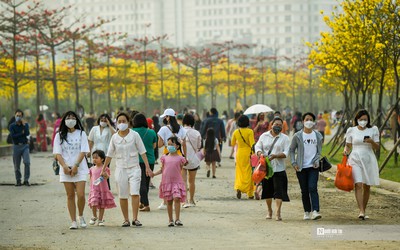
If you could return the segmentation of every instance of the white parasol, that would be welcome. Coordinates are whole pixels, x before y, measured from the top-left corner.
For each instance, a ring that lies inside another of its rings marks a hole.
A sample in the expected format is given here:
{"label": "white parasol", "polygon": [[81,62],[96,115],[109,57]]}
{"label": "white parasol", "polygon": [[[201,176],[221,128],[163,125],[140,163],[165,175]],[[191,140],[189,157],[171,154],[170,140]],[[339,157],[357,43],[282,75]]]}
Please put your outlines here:
{"label": "white parasol", "polygon": [[261,104],[257,104],[250,106],[244,113],[245,115],[250,114],[255,114],[262,113],[273,112],[274,110],[269,107],[269,106]]}

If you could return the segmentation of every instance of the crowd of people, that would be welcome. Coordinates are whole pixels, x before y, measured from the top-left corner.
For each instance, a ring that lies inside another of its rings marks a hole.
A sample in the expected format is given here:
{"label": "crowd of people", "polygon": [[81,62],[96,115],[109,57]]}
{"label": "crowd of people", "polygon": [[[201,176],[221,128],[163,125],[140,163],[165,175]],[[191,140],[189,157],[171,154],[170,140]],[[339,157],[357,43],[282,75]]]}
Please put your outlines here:
{"label": "crowd of people", "polygon": [[[289,119],[278,111],[270,113],[260,113],[249,116],[237,111],[231,119],[220,119],[217,108],[211,108],[203,121],[198,114],[186,113],[177,113],[169,107],[161,115],[148,118],[142,113],[135,111],[119,112],[114,119],[107,114],[101,114],[93,124],[87,134],[79,116],[73,111],[66,112],[62,115],[54,114],[54,130],[51,142],[54,156],[60,166],[60,181],[64,186],[67,198],[67,207],[71,222],[70,229],[87,226],[83,213],[86,202],[85,194],[86,182],[90,177],[90,188],[88,202],[93,214],[88,224],[105,226],[104,210],[116,207],[111,191],[110,177],[115,180],[123,219],[122,227],[143,226],[138,217],[139,211],[150,212],[150,204],[148,195],[153,177],[162,174],[159,189],[160,209],[166,209],[168,214],[168,227],[183,226],[180,216],[180,208],[195,207],[196,176],[202,160],[200,156],[204,156],[207,178],[217,179],[217,168],[223,164],[221,154],[224,142],[231,147],[228,159],[235,161],[235,179],[233,188],[239,200],[244,193],[250,199],[264,199],[266,203],[266,219],[282,220],[281,208],[283,202],[289,202],[288,188],[287,165],[291,166],[297,177],[302,199],[305,220],[322,218],[318,193],[319,163],[324,140],[330,126],[322,113],[317,116],[310,112],[302,114],[297,112]],[[370,186],[379,184],[378,166],[373,151],[379,148],[379,132],[376,126],[371,126],[370,116],[366,110],[360,110],[354,118],[354,126],[347,130],[344,154],[349,155],[349,163],[353,168],[356,200],[359,208],[359,219],[367,219],[366,209],[370,193]],[[18,109],[15,113],[15,121],[9,127],[14,146],[13,158],[16,182],[16,186],[29,185],[30,165],[28,141],[29,137],[29,124],[24,121],[22,111]],[[251,163],[251,155],[261,158],[267,158],[274,174],[264,179],[257,185],[251,180],[254,167]],[[46,126],[43,116],[39,115],[36,121],[38,125],[37,138],[41,151],[47,151]],[[23,183],[20,169],[21,159],[25,165]],[[114,175],[110,171],[111,160],[115,162],[116,167]],[[132,220],[130,220],[128,204],[131,199]],[[154,166],[159,163],[161,168],[154,172]],[[275,209],[271,204],[275,199]],[[361,156],[367,154],[367,158]]]}

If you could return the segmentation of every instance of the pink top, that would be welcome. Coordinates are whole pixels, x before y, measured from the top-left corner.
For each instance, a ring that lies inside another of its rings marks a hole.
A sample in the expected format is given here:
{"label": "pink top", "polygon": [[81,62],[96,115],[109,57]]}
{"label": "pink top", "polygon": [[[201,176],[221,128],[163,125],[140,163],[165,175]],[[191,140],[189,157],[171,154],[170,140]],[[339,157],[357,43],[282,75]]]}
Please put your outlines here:
{"label": "pink top", "polygon": [[57,118],[54,124],[54,128],[52,138],[52,142],[51,144],[53,148],[54,143],[54,139],[56,134],[58,131],[62,120],[61,118]]}
{"label": "pink top", "polygon": [[319,119],[317,122],[316,127],[319,132],[324,132],[325,130],[325,128],[327,125],[326,121],[323,119]]}
{"label": "pink top", "polygon": [[186,191],[185,184],[182,179],[181,172],[183,165],[186,161],[185,158],[179,155],[163,155],[160,159],[163,166],[162,175],[159,191],[159,197],[164,198],[168,200],[172,200],[174,198],[180,198],[183,203],[186,198]]}

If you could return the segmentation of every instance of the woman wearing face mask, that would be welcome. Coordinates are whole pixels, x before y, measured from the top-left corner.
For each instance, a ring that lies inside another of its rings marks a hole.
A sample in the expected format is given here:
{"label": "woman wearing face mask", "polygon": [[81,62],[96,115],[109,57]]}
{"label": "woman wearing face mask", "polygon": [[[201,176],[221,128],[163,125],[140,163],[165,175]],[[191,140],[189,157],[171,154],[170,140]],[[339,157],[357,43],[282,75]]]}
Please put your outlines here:
{"label": "woman wearing face mask", "polygon": [[[94,152],[96,150],[102,150],[103,152],[107,152],[110,141],[113,134],[115,133],[114,124],[108,114],[103,114],[101,115],[100,115],[97,121],[98,125],[93,127],[90,132],[88,137],[90,149],[90,152]],[[87,155],[90,156],[90,153]]]}
{"label": "woman wearing face mask", "polygon": [[[98,125],[93,127],[90,132],[88,138],[90,150],[90,153],[88,153],[88,157],[91,157],[91,153],[97,150],[101,150],[106,153],[107,151],[108,153],[108,148],[112,135],[115,133],[114,124],[108,114],[103,114],[101,115],[100,115],[97,121]],[[110,179],[111,178],[107,178],[107,182],[110,190],[111,190]]]}
{"label": "woman wearing face mask", "polygon": [[[175,115],[175,111],[170,108],[165,110],[163,114],[159,117],[162,119],[165,126],[161,127],[157,134],[158,136],[158,148],[164,148],[163,155],[167,154],[168,152],[167,148],[168,144],[168,139],[171,137],[177,137],[182,146],[178,153],[186,158],[186,141],[184,140],[186,136],[186,130],[182,126],[178,124]],[[167,208],[165,200],[158,208],[161,209],[165,209]]]}
{"label": "woman wearing face mask", "polygon": [[139,199],[141,179],[141,169],[139,163],[139,153],[142,158],[146,168],[146,175],[152,177],[153,175],[146,154],[146,150],[141,138],[138,133],[128,128],[130,120],[128,115],[122,112],[117,115],[117,124],[118,132],[112,136],[109,146],[106,159],[103,166],[102,175],[106,177],[106,166],[108,166],[113,156],[116,157],[116,166],[115,175],[120,202],[120,206],[124,217],[124,221],[121,227],[129,227],[130,223],[128,209],[128,198],[131,196],[133,215],[132,225],[137,227],[142,226],[141,222],[138,219],[139,203]]}
{"label": "woman wearing face mask", "polygon": [[59,130],[55,137],[54,142],[53,153],[56,157],[62,169],[60,172],[60,182],[64,183],[67,196],[67,205],[72,223],[71,224],[70,229],[77,229],[76,214],[75,191],[78,199],[77,203],[81,229],[87,227],[87,225],[83,217],[83,213],[85,205],[85,185],[89,171],[86,160],[84,160],[85,154],[89,153],[89,147],[87,137],[82,125],[76,113],[69,111],[64,114],[61,122]]}
{"label": "woman wearing face mask", "polygon": [[303,220],[316,220],[321,218],[319,200],[318,189],[317,189],[319,173],[319,163],[322,147],[322,136],[318,131],[314,131],[313,128],[315,124],[315,114],[308,112],[302,115],[303,129],[294,134],[290,147],[290,155],[291,163],[295,170],[300,186],[304,211]]}
{"label": "woman wearing face mask", "polygon": [[286,202],[290,201],[287,193],[288,187],[288,181],[286,171],[285,159],[288,155],[290,142],[288,136],[281,132],[283,127],[283,120],[279,117],[275,117],[271,122],[272,126],[271,130],[262,134],[259,139],[255,147],[255,151],[259,157],[268,157],[274,171],[274,173],[272,177],[268,179],[264,179],[262,182],[263,191],[262,192],[261,199],[266,199],[266,202],[268,211],[266,219],[272,219],[272,198],[275,199],[276,205],[276,215],[275,219],[278,221],[282,220],[281,211],[282,202]]}
{"label": "woman wearing face mask", "polygon": [[370,194],[370,185],[379,185],[379,170],[377,160],[375,156],[374,151],[378,150],[380,146],[379,141],[379,129],[375,126],[371,127],[369,113],[365,110],[359,110],[356,115],[353,121],[354,127],[349,127],[346,133],[346,144],[344,150],[344,154],[348,155],[348,163],[352,168],[352,173],[355,185],[355,195],[359,210],[359,218],[363,220],[369,218],[366,214],[366,209]]}

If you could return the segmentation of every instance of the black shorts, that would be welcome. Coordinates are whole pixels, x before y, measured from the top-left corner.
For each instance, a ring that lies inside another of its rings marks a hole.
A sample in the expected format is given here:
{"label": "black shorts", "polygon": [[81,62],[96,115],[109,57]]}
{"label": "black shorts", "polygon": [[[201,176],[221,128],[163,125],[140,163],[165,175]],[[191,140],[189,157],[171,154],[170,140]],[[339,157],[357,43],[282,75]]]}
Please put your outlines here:
{"label": "black shorts", "polygon": [[288,181],[286,171],[283,171],[279,172],[275,172],[272,177],[267,180],[268,179],[263,179],[262,184],[263,189],[261,197],[261,199],[267,199],[271,198],[278,199],[282,199],[282,201],[290,201],[287,191],[288,189]]}
{"label": "black shorts", "polygon": [[185,169],[184,167],[184,170],[191,171],[196,171],[201,167],[199,166],[193,169]]}

